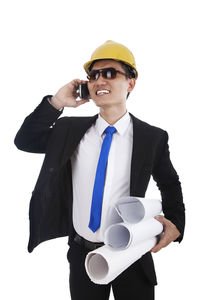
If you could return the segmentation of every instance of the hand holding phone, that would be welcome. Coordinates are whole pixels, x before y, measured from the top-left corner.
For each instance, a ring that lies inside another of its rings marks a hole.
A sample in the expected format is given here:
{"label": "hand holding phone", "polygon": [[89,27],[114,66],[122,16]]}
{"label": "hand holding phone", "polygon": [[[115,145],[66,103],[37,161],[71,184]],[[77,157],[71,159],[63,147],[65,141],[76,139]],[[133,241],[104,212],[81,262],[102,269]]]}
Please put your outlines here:
{"label": "hand holding phone", "polygon": [[[87,92],[87,81],[81,80],[79,79],[75,79],[73,80],[64,86],[60,88],[56,94],[52,98],[51,102],[54,107],[58,109],[65,107],[77,107],[88,102],[89,102],[89,97],[87,98],[85,98],[86,94],[89,94],[89,91]],[[84,88],[81,89],[82,91],[81,95],[83,98],[80,97],[79,86],[81,85],[86,85],[86,87]],[[83,94],[83,89],[84,89],[85,92]],[[76,99],[79,97],[81,99]]]}

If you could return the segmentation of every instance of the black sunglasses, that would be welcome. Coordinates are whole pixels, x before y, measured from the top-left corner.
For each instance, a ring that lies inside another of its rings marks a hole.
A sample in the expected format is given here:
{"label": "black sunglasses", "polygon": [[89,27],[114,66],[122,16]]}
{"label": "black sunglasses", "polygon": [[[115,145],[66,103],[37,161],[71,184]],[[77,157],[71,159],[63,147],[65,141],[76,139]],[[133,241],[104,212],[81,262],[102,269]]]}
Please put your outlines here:
{"label": "black sunglasses", "polygon": [[98,69],[94,70],[96,69],[90,71],[87,77],[89,81],[98,80],[98,79],[100,75],[101,73],[102,75],[102,77],[106,79],[115,79],[118,72],[119,73],[125,76],[126,76],[126,74],[120,71],[115,69],[116,68],[105,68],[103,69]]}

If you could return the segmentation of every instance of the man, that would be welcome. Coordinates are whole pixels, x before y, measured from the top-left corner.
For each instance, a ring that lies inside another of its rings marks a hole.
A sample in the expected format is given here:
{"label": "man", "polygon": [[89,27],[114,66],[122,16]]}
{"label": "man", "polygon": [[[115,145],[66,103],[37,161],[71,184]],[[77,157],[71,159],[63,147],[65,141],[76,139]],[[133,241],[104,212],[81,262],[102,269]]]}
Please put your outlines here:
{"label": "man", "polygon": [[[46,96],[35,110],[26,118],[15,139],[15,144],[19,149],[30,152],[46,154],[42,168],[31,199],[30,208],[30,237],[28,249],[30,253],[40,242],[54,238],[69,235],[69,243],[70,247],[67,255],[70,265],[70,292],[73,300],[85,299],[108,300],[111,286],[116,300],[129,299],[149,300],[154,299],[154,286],[157,281],[150,251],[117,277],[114,281],[107,285],[99,285],[92,283],[86,273],[84,265],[86,255],[90,251],[103,245],[103,237],[108,221],[107,214],[110,206],[123,196],[133,196],[144,197],[151,174],[161,192],[164,217],[156,217],[164,226],[164,233],[152,252],[156,252],[173,241],[181,241],[183,237],[184,225],[184,206],[179,178],[170,161],[167,141],[168,137],[166,131],[143,122],[127,112],[126,105],[127,97],[134,88],[138,74],[133,56],[129,49],[122,45],[112,41],[108,41],[95,50],[90,60],[84,66],[88,76],[88,81],[76,79],[65,85],[53,96]],[[88,102],[88,98],[77,101],[77,86],[87,83],[90,97],[99,108],[99,114],[91,117],[66,117],[58,119],[62,112],[64,107],[77,107]]]}

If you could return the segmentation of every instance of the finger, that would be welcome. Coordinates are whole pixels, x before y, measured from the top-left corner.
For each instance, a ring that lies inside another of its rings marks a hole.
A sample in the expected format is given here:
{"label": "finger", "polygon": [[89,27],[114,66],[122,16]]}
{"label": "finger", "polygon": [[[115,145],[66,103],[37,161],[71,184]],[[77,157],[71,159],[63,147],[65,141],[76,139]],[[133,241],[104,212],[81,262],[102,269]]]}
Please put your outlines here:
{"label": "finger", "polygon": [[169,220],[162,216],[156,216],[155,219],[156,219],[163,224],[165,234],[166,233],[167,233],[166,237],[168,236],[170,241],[171,241],[175,240],[179,235],[180,237],[180,232],[174,224]]}
{"label": "finger", "polygon": [[87,80],[81,80],[81,83],[85,83],[86,84],[90,82]]}
{"label": "finger", "polygon": [[167,236],[163,235],[163,236],[160,240],[157,245],[152,248],[151,251],[155,253],[159,251],[163,248],[167,246],[172,242],[171,239],[170,240]]}
{"label": "finger", "polygon": [[72,92],[72,96],[75,98],[78,98],[80,96],[79,91],[77,88],[78,87],[75,87]]}
{"label": "finger", "polygon": [[158,244],[151,249],[151,252],[156,253],[162,249],[163,247],[162,243],[159,242]]}
{"label": "finger", "polygon": [[157,245],[158,246],[153,247],[150,251],[151,252],[156,253],[162,249],[162,247],[161,247]]}
{"label": "finger", "polygon": [[172,226],[173,225],[171,221],[167,219],[163,216],[155,216],[154,218],[162,224],[163,224],[164,227],[168,226]]}
{"label": "finger", "polygon": [[87,81],[78,79],[74,79],[71,83],[73,87],[73,91],[72,93],[73,97],[78,98],[76,97],[80,97],[80,90],[79,92],[80,86],[79,88],[80,84],[86,84],[89,82]]}
{"label": "finger", "polygon": [[89,82],[85,80],[75,79],[70,82],[75,86],[78,86],[80,84],[87,83]]}
{"label": "finger", "polygon": [[155,216],[154,218],[163,224],[164,224],[166,219],[162,216],[158,215],[160,216]]}

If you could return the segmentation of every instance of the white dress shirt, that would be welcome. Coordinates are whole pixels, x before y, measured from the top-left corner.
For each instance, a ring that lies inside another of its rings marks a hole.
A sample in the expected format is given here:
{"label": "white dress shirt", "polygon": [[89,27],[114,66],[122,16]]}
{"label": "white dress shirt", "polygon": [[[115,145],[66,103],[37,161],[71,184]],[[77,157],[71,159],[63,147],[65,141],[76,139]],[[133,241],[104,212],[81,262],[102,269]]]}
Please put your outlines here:
{"label": "white dress shirt", "polygon": [[128,112],[124,116],[113,125],[117,131],[113,135],[112,141],[109,154],[106,175],[103,198],[101,221],[101,226],[95,233],[88,227],[90,218],[90,214],[95,176],[103,139],[105,135],[104,131],[109,124],[99,115],[95,123],[86,132],[79,144],[71,159],[72,165],[73,200],[73,224],[76,231],[79,235],[92,242],[103,242],[104,233],[109,224],[108,219],[108,213],[110,208],[120,197],[130,195],[130,178],[133,136],[133,127],[132,120]]}

